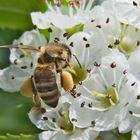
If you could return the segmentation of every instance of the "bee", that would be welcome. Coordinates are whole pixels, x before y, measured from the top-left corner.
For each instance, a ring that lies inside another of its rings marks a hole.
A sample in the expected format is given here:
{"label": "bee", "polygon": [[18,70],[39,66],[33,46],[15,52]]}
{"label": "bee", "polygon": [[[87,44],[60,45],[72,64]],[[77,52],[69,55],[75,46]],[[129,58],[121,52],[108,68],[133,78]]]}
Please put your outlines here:
{"label": "bee", "polygon": [[70,73],[69,72],[64,70],[69,64],[71,57],[71,52],[69,48],[65,44],[57,43],[49,43],[44,46],[43,46],[39,49],[34,48],[30,46],[22,45],[16,45],[2,46],[0,47],[15,48],[20,49],[26,51],[37,53],[37,62],[35,66],[33,75],[23,83],[20,89],[21,94],[25,96],[34,96],[35,100],[37,99],[41,100],[40,99],[47,105],[54,108],[57,106],[59,100],[60,94],[61,96],[57,83],[57,78],[56,74],[59,73],[60,73],[61,79],[61,84],[62,86],[65,90],[70,92],[73,89],[74,85],[73,79]]}

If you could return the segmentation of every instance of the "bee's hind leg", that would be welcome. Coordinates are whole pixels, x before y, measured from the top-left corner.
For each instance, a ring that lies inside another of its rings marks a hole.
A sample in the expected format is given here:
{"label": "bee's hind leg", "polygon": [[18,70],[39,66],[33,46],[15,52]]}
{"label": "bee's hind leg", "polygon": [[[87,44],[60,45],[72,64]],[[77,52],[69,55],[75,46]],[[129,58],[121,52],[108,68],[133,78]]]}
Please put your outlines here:
{"label": "bee's hind leg", "polygon": [[35,105],[36,106],[40,106],[40,98],[38,94],[37,90],[35,86],[33,76],[31,78],[32,89],[33,95],[33,101]]}

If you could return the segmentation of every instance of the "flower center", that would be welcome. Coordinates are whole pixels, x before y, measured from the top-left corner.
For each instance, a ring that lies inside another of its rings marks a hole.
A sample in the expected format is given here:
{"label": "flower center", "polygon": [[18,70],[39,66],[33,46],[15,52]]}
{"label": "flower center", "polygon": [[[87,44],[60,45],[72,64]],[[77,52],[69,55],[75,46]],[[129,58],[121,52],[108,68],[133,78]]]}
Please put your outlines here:
{"label": "flower center", "polygon": [[132,52],[133,52],[135,48],[130,42],[129,44],[129,40],[128,42],[126,38],[123,38],[121,42],[120,43],[119,47],[118,48],[120,51],[126,55],[128,55]]}
{"label": "flower center", "polygon": [[69,118],[69,113],[65,111],[61,111],[63,112],[60,112],[61,118],[57,121],[59,122],[57,122],[59,127],[67,133],[71,134],[73,132],[74,128],[74,127]]}
{"label": "flower center", "polygon": [[115,105],[119,103],[119,98],[118,100],[117,95],[114,88],[109,88],[111,89],[107,89],[104,93],[99,93],[94,91],[93,94],[93,96],[97,97],[97,100],[101,102],[101,103],[104,108],[108,108],[113,105]]}
{"label": "flower center", "polygon": [[79,65],[73,65],[69,67],[68,70],[71,74],[73,78],[73,80],[75,84],[79,84],[81,82],[86,78],[87,74],[87,72],[85,68],[83,67],[85,66],[79,67]]}
{"label": "flower center", "polygon": [[[127,25],[123,24],[121,24],[121,32],[118,40],[115,41],[111,46],[114,48],[118,48],[120,52],[124,53],[127,57],[128,56],[135,50],[136,46],[137,41],[136,43],[134,40],[133,38],[132,40],[131,34],[135,34],[133,32],[134,29],[131,27]],[[137,37],[137,32],[136,35]]]}

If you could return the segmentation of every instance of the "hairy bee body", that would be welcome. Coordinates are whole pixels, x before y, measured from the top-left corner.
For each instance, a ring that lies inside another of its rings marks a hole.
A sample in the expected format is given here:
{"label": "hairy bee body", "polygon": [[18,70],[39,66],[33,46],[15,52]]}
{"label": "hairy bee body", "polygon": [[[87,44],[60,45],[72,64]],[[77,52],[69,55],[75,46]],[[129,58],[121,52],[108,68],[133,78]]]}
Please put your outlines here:
{"label": "hairy bee body", "polygon": [[41,52],[40,53],[39,52],[38,63],[35,68],[34,73],[34,79],[33,81],[34,87],[36,90],[34,93],[38,95],[44,102],[46,104],[52,107],[56,107],[58,103],[60,94],[56,81],[56,73],[63,71],[61,70],[67,66],[71,56],[69,55],[71,55],[70,51],[66,45],[58,43],[50,43],[40,49]]}
{"label": "hairy bee body", "polygon": [[52,107],[56,107],[58,103],[58,100],[60,95],[56,81],[56,72],[54,66],[56,65],[52,64],[48,64],[43,65],[37,65],[34,72],[34,81],[37,92],[37,93],[42,100],[48,105]]}
{"label": "hairy bee body", "polygon": [[[34,68],[34,74],[29,78],[21,85],[20,90],[21,94],[25,96],[30,97],[34,95],[34,100],[37,104],[40,98],[44,101],[44,103],[51,107],[56,107],[58,103],[60,94],[56,80],[57,82],[56,75],[58,73],[60,73],[61,77],[61,84],[63,88],[67,91],[71,91],[73,89],[74,85],[73,80],[70,74],[71,73],[65,72],[67,71],[63,72],[65,68],[69,65],[69,62],[71,58],[71,52],[69,48],[69,47],[64,44],[58,43],[52,42],[54,43],[49,43],[39,49],[26,45],[21,45],[23,44],[17,45],[12,45],[4,46],[0,46],[0,48],[13,48],[23,50],[25,51],[22,51],[23,55],[30,55],[31,57],[31,52],[33,53],[37,53],[37,63],[35,67],[31,67]],[[20,68],[26,68],[28,67],[24,66]],[[33,65],[33,63],[30,64]],[[17,61],[16,59],[15,62]]]}

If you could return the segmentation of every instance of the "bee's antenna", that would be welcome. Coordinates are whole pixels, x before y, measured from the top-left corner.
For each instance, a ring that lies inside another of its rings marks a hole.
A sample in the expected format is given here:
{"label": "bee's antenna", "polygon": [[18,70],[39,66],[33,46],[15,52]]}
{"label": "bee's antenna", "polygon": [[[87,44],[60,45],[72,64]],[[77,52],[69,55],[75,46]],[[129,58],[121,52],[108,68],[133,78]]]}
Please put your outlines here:
{"label": "bee's antenna", "polygon": [[21,45],[6,45],[0,46],[0,48],[9,48],[9,49],[13,48],[26,50],[38,52],[40,52],[40,50],[32,47],[33,46],[23,45],[19,44]]}
{"label": "bee's antenna", "polygon": [[78,63],[79,67],[82,68],[82,67],[77,57],[75,57],[77,56],[73,54],[73,55]]}

